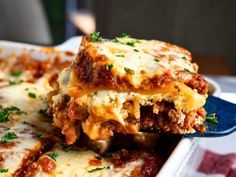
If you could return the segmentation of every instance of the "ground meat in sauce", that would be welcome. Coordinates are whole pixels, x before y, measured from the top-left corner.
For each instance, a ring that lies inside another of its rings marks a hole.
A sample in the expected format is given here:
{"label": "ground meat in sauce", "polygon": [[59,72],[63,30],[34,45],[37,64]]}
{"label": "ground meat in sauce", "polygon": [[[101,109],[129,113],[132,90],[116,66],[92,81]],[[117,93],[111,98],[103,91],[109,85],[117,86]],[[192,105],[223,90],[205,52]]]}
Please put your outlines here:
{"label": "ground meat in sauce", "polygon": [[126,150],[123,149],[113,154],[112,155],[108,160],[109,161],[113,164],[115,168],[123,168],[127,163],[132,162],[138,159],[138,153],[134,152],[130,152]]}
{"label": "ground meat in sauce", "polygon": [[43,61],[32,59],[29,55],[25,54],[22,55],[17,57],[11,57],[8,59],[0,59],[0,70],[11,73],[14,72],[21,71],[26,74],[26,77],[24,81],[29,82],[34,82],[46,74],[50,74],[49,75],[57,73],[70,64],[70,62],[68,61],[62,61],[59,57],[51,58],[48,59]]}
{"label": "ground meat in sauce", "polygon": [[[158,106],[158,115],[153,111],[155,106],[141,106],[140,111],[141,115],[139,120],[131,116],[125,119],[125,125],[122,125],[116,121],[112,120],[109,120],[101,124],[101,132],[105,133],[103,137],[108,137],[112,136],[114,132],[118,133],[129,134],[134,134],[140,131],[149,132],[169,132],[179,134],[185,133],[190,131],[193,132],[195,131],[204,132],[205,128],[201,125],[205,119],[205,112],[203,108],[199,108],[198,110],[189,112],[184,112],[175,110],[174,104],[166,101],[162,101],[154,104]],[[57,108],[56,116],[54,119],[54,125],[60,128],[67,139],[67,143],[71,144],[74,143],[77,137],[77,134],[80,134],[82,130],[79,126],[81,120],[85,120],[88,115],[87,111],[82,111],[74,110],[77,106],[75,102],[69,102],[66,96],[61,103]]]}
{"label": "ground meat in sauce", "polygon": [[59,141],[60,140],[56,137],[52,136],[49,136],[45,137],[40,140],[42,144],[42,147],[41,145],[40,149],[33,151],[30,152],[27,157],[25,157],[22,163],[22,166],[18,169],[16,171],[14,175],[16,177],[23,177],[27,176],[27,172],[28,174],[33,168],[37,168],[32,163],[37,159],[45,152],[49,150],[55,143]]}
{"label": "ground meat in sauce", "polygon": [[38,163],[44,172],[49,173],[51,173],[55,170],[56,166],[56,162],[53,160],[49,158],[51,157],[44,156],[38,160]]}
{"label": "ground meat in sauce", "polygon": [[151,156],[146,159],[145,160],[141,167],[141,173],[143,177],[155,177],[160,169],[162,164],[160,161],[158,161],[157,157]]}
{"label": "ground meat in sauce", "polygon": [[131,172],[131,177],[155,177],[158,172],[160,169],[163,163],[162,160],[155,155],[142,151],[130,151],[123,149],[112,154],[107,160],[113,164],[115,168],[124,168],[126,164],[137,160],[139,159],[143,160],[143,164],[142,165],[134,168]]}

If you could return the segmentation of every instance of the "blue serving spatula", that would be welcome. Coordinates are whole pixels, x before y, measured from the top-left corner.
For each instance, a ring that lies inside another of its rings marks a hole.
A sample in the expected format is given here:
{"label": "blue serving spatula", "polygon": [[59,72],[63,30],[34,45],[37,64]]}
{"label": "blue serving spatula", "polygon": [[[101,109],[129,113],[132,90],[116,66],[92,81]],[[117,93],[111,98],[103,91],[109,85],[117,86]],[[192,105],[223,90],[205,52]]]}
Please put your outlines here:
{"label": "blue serving spatula", "polygon": [[235,131],[236,131],[236,104],[231,103],[227,101],[221,99],[217,97],[211,96],[209,96],[204,107],[206,110],[208,114],[210,114],[215,113],[218,121],[218,123],[211,123],[206,121],[206,123],[205,123],[208,127],[205,133],[201,133],[187,134],[184,136],[189,137],[218,137],[227,135]]}

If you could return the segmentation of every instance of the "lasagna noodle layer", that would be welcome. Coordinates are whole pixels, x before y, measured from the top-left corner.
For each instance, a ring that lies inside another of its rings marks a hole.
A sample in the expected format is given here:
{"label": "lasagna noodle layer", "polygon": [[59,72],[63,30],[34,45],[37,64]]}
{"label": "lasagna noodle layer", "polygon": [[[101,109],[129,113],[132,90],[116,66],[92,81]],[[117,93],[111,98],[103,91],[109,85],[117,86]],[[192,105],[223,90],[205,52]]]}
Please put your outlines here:
{"label": "lasagna noodle layer", "polygon": [[[189,133],[195,131],[194,126],[200,125],[204,120],[204,114],[198,114],[197,112],[205,103],[205,96],[198,93],[187,86],[183,83],[175,81],[158,88],[151,92],[121,92],[113,90],[97,90],[86,93],[80,90],[75,93],[84,93],[79,96],[72,95],[75,91],[68,85],[66,83],[69,72],[65,70],[59,80],[59,85],[62,86],[60,90],[62,93],[54,97],[54,102],[65,106],[54,106],[64,108],[55,113],[56,117],[54,119],[55,125],[62,129],[65,135],[66,133],[71,141],[71,135],[74,142],[76,135],[76,128],[77,120],[81,121],[82,129],[91,139],[96,140],[105,139],[113,135],[113,129],[117,132],[135,134],[140,131],[140,127],[147,127],[141,125],[141,106],[152,106],[152,113],[158,115],[160,110],[160,103],[165,102],[173,103],[172,114],[178,114],[174,117],[179,119],[179,127],[177,122],[173,122],[177,126],[171,126],[165,123],[158,123],[155,128],[159,127],[162,131],[177,133]],[[62,95],[68,93],[71,97],[66,104],[64,103],[60,103],[63,98]],[[157,118],[152,117],[151,122],[155,122]],[[66,127],[70,127],[70,131],[68,132]],[[167,116],[165,120],[169,120]],[[166,110],[167,115],[169,110]],[[70,94],[71,89],[73,92]],[[66,116],[65,113],[69,113]],[[188,120],[191,120],[188,124]],[[132,121],[130,122],[130,117]]]}

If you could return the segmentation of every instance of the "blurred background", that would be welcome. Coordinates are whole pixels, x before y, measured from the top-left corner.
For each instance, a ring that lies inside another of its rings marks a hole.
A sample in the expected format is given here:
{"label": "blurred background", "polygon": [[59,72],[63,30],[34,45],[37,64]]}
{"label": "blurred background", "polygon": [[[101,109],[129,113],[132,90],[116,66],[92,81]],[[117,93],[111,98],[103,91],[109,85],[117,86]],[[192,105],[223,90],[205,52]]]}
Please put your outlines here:
{"label": "blurred background", "polygon": [[157,39],[176,44],[188,49],[193,55],[194,61],[200,65],[200,72],[205,74],[224,75],[236,75],[236,13],[235,9],[236,5],[236,0],[229,0],[225,1],[219,0],[124,0],[20,0],[0,0],[0,40],[8,40],[43,45],[55,45],[60,43],[73,36],[87,34],[96,31],[100,31],[102,35],[107,38],[112,38],[124,32],[138,38]]}

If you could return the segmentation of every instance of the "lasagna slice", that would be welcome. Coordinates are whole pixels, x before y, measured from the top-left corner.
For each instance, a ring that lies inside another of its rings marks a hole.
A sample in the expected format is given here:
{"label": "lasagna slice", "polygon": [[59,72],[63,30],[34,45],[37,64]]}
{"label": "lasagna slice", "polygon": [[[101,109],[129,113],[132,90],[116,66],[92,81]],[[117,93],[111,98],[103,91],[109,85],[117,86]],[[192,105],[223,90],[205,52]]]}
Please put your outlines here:
{"label": "lasagna slice", "polygon": [[56,84],[54,83],[54,91],[50,94],[49,99],[51,103],[55,126],[61,129],[66,138],[68,144],[74,143],[81,133],[86,134],[91,140],[105,140],[117,133],[128,134],[136,134],[142,131],[149,131],[168,132],[178,134],[192,133],[196,131],[203,132],[204,128],[203,123],[205,119],[205,112],[203,108],[207,95],[208,85],[205,79],[197,72],[198,68],[197,65],[191,62],[191,54],[186,50],[175,45],[155,40],[140,40],[124,35],[111,40],[105,40],[100,38],[94,39],[94,35],[89,37],[83,37],[82,43],[77,57],[70,66],[66,68],[60,73]]}

